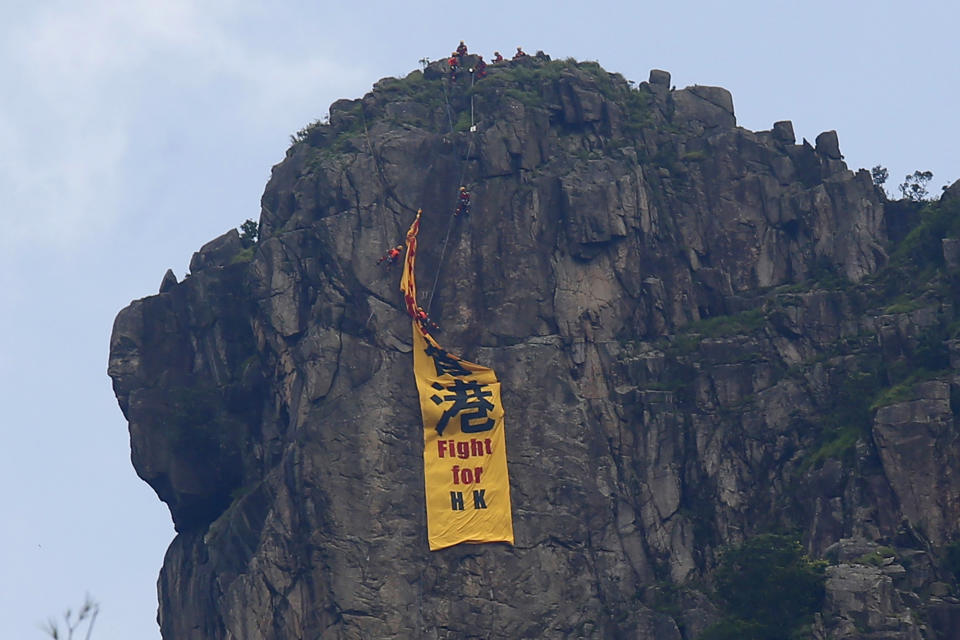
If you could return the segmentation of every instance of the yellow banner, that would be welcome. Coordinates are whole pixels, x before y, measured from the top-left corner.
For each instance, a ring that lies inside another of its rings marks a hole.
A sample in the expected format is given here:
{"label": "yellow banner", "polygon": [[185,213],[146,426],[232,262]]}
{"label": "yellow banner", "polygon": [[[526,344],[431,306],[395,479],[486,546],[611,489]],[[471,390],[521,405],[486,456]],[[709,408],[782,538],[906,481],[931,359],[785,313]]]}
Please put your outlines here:
{"label": "yellow banner", "polygon": [[400,286],[408,313],[412,317],[416,320],[418,307],[416,301],[416,290],[414,269],[417,250],[417,236],[419,229],[422,210],[418,210],[417,214],[406,235],[406,252]]}
{"label": "yellow banner", "polygon": [[435,550],[461,543],[514,542],[506,452],[504,422],[499,383],[493,370],[464,360],[444,350],[429,333],[429,325],[418,313],[414,275],[416,240],[420,217],[419,213],[407,236],[407,253],[401,283],[408,311],[413,317],[412,325],[415,374],[424,426],[424,468],[429,549]]}

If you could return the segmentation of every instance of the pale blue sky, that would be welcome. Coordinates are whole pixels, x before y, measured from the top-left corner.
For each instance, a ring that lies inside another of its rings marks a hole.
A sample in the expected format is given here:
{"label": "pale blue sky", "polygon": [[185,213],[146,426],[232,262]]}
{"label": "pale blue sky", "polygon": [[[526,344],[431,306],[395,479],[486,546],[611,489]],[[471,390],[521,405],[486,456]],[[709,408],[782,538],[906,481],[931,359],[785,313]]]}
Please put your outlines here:
{"label": "pale blue sky", "polygon": [[282,160],[291,133],[324,114],[337,98],[361,96],[378,78],[416,70],[420,57],[443,58],[462,40],[479,53],[543,50],[556,58],[592,59],[634,81],[645,80],[651,67],[669,70],[676,85],[720,85],[732,91],[739,124],[756,131],[790,118],[800,139],[834,128],[850,168],[886,165],[892,188],[915,168],[934,171],[933,192],[960,177],[957,27],[960,9],[955,2],[765,2],[577,3],[569,8],[558,2],[478,3],[349,3],[108,0],[26,2],[4,0],[0,27],[0,288],[0,400],[3,443],[0,456],[0,639],[43,638],[37,623],[91,594],[103,605],[95,635],[98,640],[157,639],[155,582],[172,530],[166,509],[130,467],[126,427],[105,374],[111,320],[130,300],[154,294],[168,266],[182,278],[193,250],[259,211],[259,198],[272,165]]}

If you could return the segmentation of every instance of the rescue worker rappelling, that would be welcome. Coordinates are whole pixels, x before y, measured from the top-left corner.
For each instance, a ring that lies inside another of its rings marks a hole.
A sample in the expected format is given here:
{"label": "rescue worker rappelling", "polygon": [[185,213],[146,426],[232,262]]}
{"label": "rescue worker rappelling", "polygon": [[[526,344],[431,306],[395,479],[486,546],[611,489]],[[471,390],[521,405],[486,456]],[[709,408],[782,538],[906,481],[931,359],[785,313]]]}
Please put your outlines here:
{"label": "rescue worker rappelling", "polygon": [[416,316],[415,317],[422,328],[424,332],[428,333],[432,330],[439,330],[439,326],[431,319],[425,310],[421,306],[417,306]]}
{"label": "rescue worker rappelling", "polygon": [[377,260],[377,265],[384,263],[388,269],[398,262],[404,249],[404,245],[397,245],[396,247],[392,248],[385,254]]}
{"label": "rescue worker rappelling", "polygon": [[469,213],[470,207],[470,194],[464,185],[459,188],[458,205],[455,212],[455,216],[465,215]]}

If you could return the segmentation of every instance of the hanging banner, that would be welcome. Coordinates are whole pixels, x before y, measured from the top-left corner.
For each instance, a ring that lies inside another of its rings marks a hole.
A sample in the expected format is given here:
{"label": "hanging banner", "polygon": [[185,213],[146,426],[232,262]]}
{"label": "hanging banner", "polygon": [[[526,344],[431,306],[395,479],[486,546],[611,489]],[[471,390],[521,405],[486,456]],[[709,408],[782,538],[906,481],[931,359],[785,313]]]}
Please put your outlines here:
{"label": "hanging banner", "polygon": [[431,336],[417,304],[414,271],[420,216],[419,212],[407,235],[407,252],[401,284],[408,311],[412,317],[414,368],[424,426],[424,467],[429,549],[436,550],[461,543],[514,542],[506,452],[505,432],[499,382],[493,370],[464,360],[444,350]]}
{"label": "hanging banner", "polygon": [[418,308],[416,301],[416,289],[414,269],[417,250],[417,237],[419,230],[422,210],[418,210],[417,214],[407,233],[405,242],[406,246],[406,252],[400,284],[408,314],[416,321]]}

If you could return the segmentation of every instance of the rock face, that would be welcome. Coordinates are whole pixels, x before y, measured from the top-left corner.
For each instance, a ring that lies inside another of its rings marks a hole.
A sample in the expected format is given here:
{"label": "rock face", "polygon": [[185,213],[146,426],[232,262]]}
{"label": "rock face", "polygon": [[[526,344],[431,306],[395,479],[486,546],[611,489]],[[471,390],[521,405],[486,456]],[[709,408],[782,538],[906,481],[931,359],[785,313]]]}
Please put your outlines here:
{"label": "rock face", "polygon": [[[488,67],[487,78],[449,83],[439,63],[402,80],[383,79],[362,99],[335,102],[328,123],[306,129],[276,167],[263,195],[259,242],[248,248],[233,230],[195,253],[187,279],[164,278],[160,294],[134,302],[119,314],[113,330],[109,373],[130,429],[134,468],[169,506],[178,534],[167,553],[159,581],[161,630],[168,639],[395,638],[694,638],[721,615],[704,588],[722,548],[772,528],[798,531],[812,557],[836,555],[827,575],[827,598],[813,630],[822,637],[937,638],[960,626],[960,606],[943,550],[958,536],[960,493],[954,389],[945,332],[953,313],[951,282],[895,304],[874,302],[898,287],[875,276],[889,271],[885,207],[867,172],[846,169],[834,131],[797,146],[789,121],[759,133],[737,127],[729,91],[701,86],[671,91],[669,74],[658,70],[636,88],[590,63],[554,62],[542,56]],[[398,298],[399,273],[375,264],[399,240],[420,207],[424,211],[418,269],[422,301],[444,328],[439,340],[449,350],[494,368],[503,383],[516,545],[463,545],[431,554],[426,547],[419,409],[412,373],[410,325]],[[460,183],[473,193],[470,215],[452,218]],[[681,591],[675,606],[664,607],[656,595],[669,583]],[[876,564],[878,544],[891,551]]]}

